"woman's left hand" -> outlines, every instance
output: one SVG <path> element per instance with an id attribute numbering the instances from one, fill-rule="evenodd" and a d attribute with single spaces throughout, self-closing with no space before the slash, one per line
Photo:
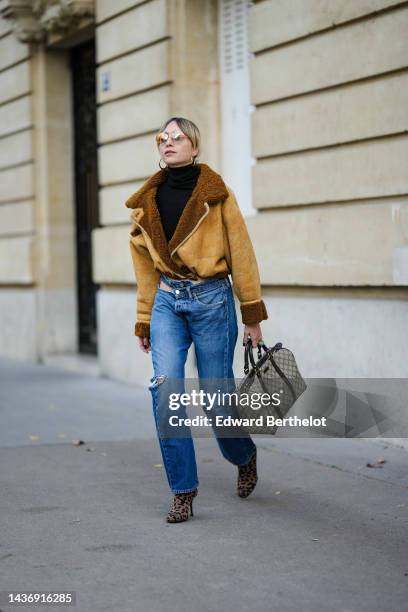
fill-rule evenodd
<path id="1" fill-rule="evenodd" d="M 252 341 L 252 347 L 256 349 L 258 344 L 262 339 L 262 333 L 260 323 L 258 323 L 251 325 L 244 325 L 244 333 L 243 346 L 246 345 L 250 337 Z"/>

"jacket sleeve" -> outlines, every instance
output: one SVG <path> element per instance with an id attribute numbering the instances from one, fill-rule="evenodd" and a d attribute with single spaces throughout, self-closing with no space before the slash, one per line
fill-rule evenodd
<path id="1" fill-rule="evenodd" d="M 157 289 L 160 276 L 160 271 L 156 270 L 142 234 L 138 233 L 130 238 L 130 247 L 137 287 L 137 319 L 134 330 L 134 336 L 150 338 L 150 324 L 152 307 Z"/>
<path id="2" fill-rule="evenodd" d="M 222 204 L 222 214 L 227 240 L 227 260 L 231 270 L 234 291 L 240 303 L 242 322 L 249 325 L 257 323 L 268 318 L 266 307 L 261 297 L 261 287 L 259 271 L 253 247 L 244 218 L 238 205 L 233 191 L 228 187 L 229 196 Z"/>

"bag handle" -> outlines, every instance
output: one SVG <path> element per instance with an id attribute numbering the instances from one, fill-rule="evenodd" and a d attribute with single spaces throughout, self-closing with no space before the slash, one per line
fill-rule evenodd
<path id="1" fill-rule="evenodd" d="M 250 337 L 245 345 L 244 364 L 244 373 L 248 375 L 249 367 L 248 356 L 252 366 L 255 370 L 256 366 L 254 359 L 252 341 Z M 260 360 L 262 356 L 262 347 L 267 354 L 270 350 L 273 354 L 273 352 L 282 348 L 282 343 L 278 342 L 272 348 L 268 348 L 262 339 L 257 346 L 258 353 L 257 355 Z"/>
<path id="2" fill-rule="evenodd" d="M 244 356 L 244 370 L 245 374 L 247 374 L 249 370 L 248 356 L 250 360 L 252 367 L 255 368 L 255 363 L 253 353 L 252 341 L 250 337 L 249 337 L 246 344 L 245 343 Z M 261 356 L 261 345 L 262 344 L 258 343 L 258 358 L 262 357 Z"/>
<path id="3" fill-rule="evenodd" d="M 258 378 L 259 383 L 265 393 L 268 394 L 269 392 L 262 377 L 261 373 L 257 367 L 254 360 L 252 342 L 250 337 L 245 346 L 245 354 L 244 371 L 246 375 L 249 373 L 248 355 L 251 362 L 252 367 Z M 270 359 L 274 368 L 278 373 L 287 383 L 293 395 L 294 393 L 291 383 L 287 379 L 284 373 L 280 369 L 274 361 L 272 356 L 274 352 L 282 348 L 282 343 L 280 342 L 276 343 L 273 347 L 268 348 L 262 340 L 258 344 L 258 358 L 261 359 L 262 355 L 261 349 L 263 348 L 265 352 L 270 354 Z M 279 406 L 275 406 L 275 410 L 280 418 L 284 418 Z"/>

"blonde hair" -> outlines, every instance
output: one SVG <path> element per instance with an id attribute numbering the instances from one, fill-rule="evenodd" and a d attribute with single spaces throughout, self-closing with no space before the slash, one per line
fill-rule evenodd
<path id="1" fill-rule="evenodd" d="M 194 163 L 200 152 L 201 137 L 199 129 L 195 123 L 183 117 L 171 117 L 159 128 L 159 133 L 164 131 L 168 124 L 172 121 L 176 121 L 180 129 L 190 140 L 194 148 L 198 148 L 198 153 L 195 157 L 193 155 Z"/>

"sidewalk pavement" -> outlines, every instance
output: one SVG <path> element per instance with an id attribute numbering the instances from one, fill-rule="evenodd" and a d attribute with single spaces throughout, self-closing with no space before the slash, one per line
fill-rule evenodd
<path id="1" fill-rule="evenodd" d="M 0 358 L 0 529 L 0 591 L 75 591 L 77 612 L 139 611 L 163 612 L 171 607 L 183 612 L 238 612 L 242 610 L 292 612 L 390 612 L 408 609 L 408 451 L 365 439 L 312 439 L 273 437 L 254 438 L 259 450 L 259 482 L 253 494 L 245 500 L 235 495 L 236 468 L 224 460 L 214 438 L 195 439 L 200 485 L 194 504 L 194 518 L 175 526 L 164 521 L 171 499 L 153 424 L 149 389 L 53 368 Z M 55 610 L 56 606 L 20 606 L 21 610 Z M 366 467 L 382 458 L 381 468 Z M 81 439 L 86 443 L 74 446 L 73 439 Z M 16 608 L 1 604 L 2 612 Z"/>

